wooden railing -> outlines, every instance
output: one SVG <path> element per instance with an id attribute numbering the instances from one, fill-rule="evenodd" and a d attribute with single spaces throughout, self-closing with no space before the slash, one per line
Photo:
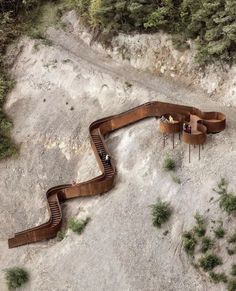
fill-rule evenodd
<path id="1" fill-rule="evenodd" d="M 119 114 L 103 118 L 92 123 L 89 128 L 91 144 L 101 171 L 100 175 L 88 181 L 80 183 L 74 185 L 70 184 L 60 185 L 49 189 L 46 194 L 48 205 L 50 218 L 46 223 L 24 231 L 16 233 L 13 238 L 8 239 L 9 248 L 11 248 L 55 237 L 60 229 L 62 222 L 62 215 L 60 206 L 60 202 L 76 197 L 91 196 L 104 193 L 113 188 L 116 171 L 113 159 L 109 164 L 100 155 L 102 151 L 103 156 L 110 154 L 104 140 L 104 135 L 121 128 L 150 117 L 159 117 L 172 114 L 178 124 L 174 126 L 170 123 L 165 124 L 162 129 L 162 133 L 175 133 L 182 130 L 182 126 L 185 121 L 190 122 L 191 127 L 196 128 L 194 134 L 184 133 L 182 137 L 183 141 L 189 144 L 201 144 L 205 142 L 207 133 L 212 132 L 218 132 L 225 129 L 226 119 L 224 113 L 215 112 L 205 113 L 196 108 L 174 104 L 155 101 L 156 102 L 149 102 Z"/>

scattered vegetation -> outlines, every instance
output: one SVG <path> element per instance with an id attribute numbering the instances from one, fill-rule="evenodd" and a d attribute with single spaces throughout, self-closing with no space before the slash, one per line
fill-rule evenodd
<path id="1" fill-rule="evenodd" d="M 228 183 L 226 179 L 223 177 L 222 176 L 220 180 L 217 184 L 217 187 L 219 188 L 213 188 L 213 192 L 214 191 L 219 194 L 221 195 L 226 194 L 227 194 Z"/>
<path id="2" fill-rule="evenodd" d="M 64 231 L 58 231 L 57 234 L 57 239 L 58 241 L 62 241 L 66 236 L 66 232 Z"/>
<path id="3" fill-rule="evenodd" d="M 6 96 L 10 90 L 11 90 L 14 85 L 14 81 L 10 80 L 3 72 L 1 74 L 1 67 L 0 69 L 0 159 L 2 159 L 10 156 L 16 153 L 16 148 L 13 142 L 10 137 L 10 131 L 12 127 L 12 123 L 10 120 L 3 111 L 3 106 L 6 99 Z M 1 30 L 1 26 L 0 24 L 0 28 Z"/>
<path id="4" fill-rule="evenodd" d="M 201 267 L 204 271 L 209 273 L 209 277 L 211 278 L 214 283 L 224 283 L 228 290 L 232 291 L 232 290 L 236 291 L 236 279 L 233 278 L 236 276 L 236 264 L 232 264 L 231 270 L 228 271 L 228 275 L 222 272 L 214 272 L 213 269 L 217 266 L 222 265 L 223 262 L 220 256 L 216 255 L 215 251 L 219 252 L 221 247 L 225 245 L 226 239 L 229 244 L 226 248 L 229 256 L 236 254 L 236 231 L 234 232 L 227 238 L 224 239 L 226 233 L 230 230 L 223 227 L 223 221 L 219 220 L 211 219 L 211 223 L 215 225 L 215 227 L 211 226 L 211 231 L 213 230 L 215 237 L 214 239 L 206 235 L 208 225 L 206 217 L 205 217 L 197 212 L 194 216 L 196 223 L 191 230 L 183 233 L 182 238 L 184 248 L 187 254 L 191 254 L 191 264 L 197 268 Z M 217 185 L 217 189 L 212 189 L 220 195 L 219 206 L 225 210 L 229 214 L 234 214 L 234 210 L 233 203 L 229 203 L 227 207 L 223 207 L 222 201 L 225 200 L 221 197 L 230 197 L 229 193 L 230 194 L 235 195 L 233 193 L 228 191 L 228 183 L 225 178 L 221 178 Z M 223 245 L 218 243 L 216 239 L 222 239 L 224 237 Z M 212 198 L 208 201 L 210 202 L 213 200 Z M 205 253 L 203 256 L 200 252 Z M 206 210 L 209 212 L 209 209 Z"/>
<path id="5" fill-rule="evenodd" d="M 227 288 L 228 291 L 235 291 L 236 289 L 236 279 L 232 279 L 228 281 Z"/>
<path id="6" fill-rule="evenodd" d="M 200 258 L 199 262 L 201 267 L 205 270 L 203 271 L 210 271 L 216 267 L 217 266 L 222 264 L 222 262 L 221 258 L 214 254 L 208 254 Z"/>
<path id="7" fill-rule="evenodd" d="M 174 170 L 176 166 L 175 162 L 172 158 L 168 156 L 168 158 L 167 156 L 164 160 L 163 167 L 166 171 L 172 171 Z"/>
<path id="8" fill-rule="evenodd" d="M 221 225 L 217 227 L 214 231 L 216 238 L 223 238 L 225 235 L 225 231 L 222 225 Z"/>
<path id="9" fill-rule="evenodd" d="M 235 254 L 235 249 L 230 248 L 226 247 L 227 253 L 231 256 Z"/>
<path id="10" fill-rule="evenodd" d="M 172 179 L 175 183 L 180 184 L 181 184 L 181 182 L 180 178 L 176 175 L 173 174 L 172 177 Z"/>
<path id="11" fill-rule="evenodd" d="M 236 232 L 235 232 L 229 237 L 228 242 L 231 243 L 236 243 Z"/>
<path id="12" fill-rule="evenodd" d="M 132 88 L 133 84 L 127 81 L 125 81 L 125 84 L 127 88 Z"/>
<path id="13" fill-rule="evenodd" d="M 220 207 L 229 214 L 235 214 L 236 212 L 236 195 L 235 197 L 234 193 L 228 193 L 224 195 L 222 195 L 220 196 L 219 203 Z"/>
<path id="14" fill-rule="evenodd" d="M 201 249 L 202 252 L 205 253 L 210 249 L 213 247 L 214 243 L 214 241 L 209 237 L 206 236 L 202 238 Z"/>
<path id="15" fill-rule="evenodd" d="M 159 228 L 161 227 L 163 223 L 167 222 L 170 217 L 172 213 L 172 210 L 169 203 L 164 201 L 161 201 L 159 198 L 156 204 L 151 205 L 152 212 L 151 210 L 152 216 L 152 221 L 154 226 Z"/>
<path id="16" fill-rule="evenodd" d="M 24 284 L 29 280 L 29 276 L 27 271 L 25 269 L 17 267 L 12 267 L 14 268 L 9 268 L 4 270 L 5 274 L 5 277 L 9 290 L 15 289 L 20 287 Z"/>
<path id="17" fill-rule="evenodd" d="M 201 215 L 197 212 L 194 217 L 196 222 L 196 224 L 193 229 L 194 233 L 199 237 L 203 237 L 205 235 L 206 231 L 206 223 L 205 219 L 203 215 Z"/>
<path id="18" fill-rule="evenodd" d="M 191 255 L 194 253 L 195 248 L 197 244 L 197 241 L 193 232 L 189 231 L 188 232 L 184 232 L 182 236 L 183 245 L 186 252 L 187 253 Z"/>
<path id="19" fill-rule="evenodd" d="M 212 271 L 210 272 L 209 273 L 209 274 L 211 278 L 214 282 L 215 283 L 224 282 L 222 283 L 227 283 L 228 280 L 226 275 L 224 274 L 226 273 L 221 272 L 223 273 L 216 273 Z"/>
<path id="20" fill-rule="evenodd" d="M 236 264 L 233 264 L 231 268 L 231 274 L 232 276 L 236 276 Z"/>
<path id="21" fill-rule="evenodd" d="M 227 212 L 229 214 L 236 214 L 236 196 L 233 192 L 229 192 L 228 189 L 228 183 L 225 178 L 221 178 L 221 179 L 217 186 L 219 187 L 216 189 L 212 189 L 220 195 L 219 202 L 219 204 L 220 208 Z"/>
<path id="22" fill-rule="evenodd" d="M 69 229 L 70 229 L 74 232 L 78 234 L 81 234 L 84 230 L 87 224 L 90 222 L 91 218 L 89 217 L 85 218 L 87 219 L 82 220 L 78 220 L 74 218 L 72 218 L 68 221 L 68 225 Z"/>

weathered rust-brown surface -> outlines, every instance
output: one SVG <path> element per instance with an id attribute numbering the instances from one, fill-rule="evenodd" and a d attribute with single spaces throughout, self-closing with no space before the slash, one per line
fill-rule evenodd
<path id="1" fill-rule="evenodd" d="M 46 223 L 38 226 L 15 234 L 14 237 L 8 240 L 9 248 L 13 248 L 18 246 L 36 242 L 55 237 L 60 229 L 62 224 L 62 215 L 60 203 L 68 199 L 85 196 L 91 196 L 104 193 L 113 188 L 116 171 L 113 159 L 110 164 L 106 162 L 104 158 L 106 154 L 110 155 L 104 140 L 104 135 L 123 127 L 129 125 L 146 118 L 153 117 L 169 116 L 170 115 L 174 118 L 175 122 L 171 123 L 160 124 L 160 128 L 161 132 L 166 134 L 182 132 L 183 122 L 188 122 L 192 128 L 192 134 L 183 132 L 182 139 L 186 144 L 203 144 L 206 139 L 207 133 L 216 133 L 225 129 L 226 123 L 226 119 L 224 113 L 214 112 L 203 112 L 196 108 L 192 107 L 155 101 L 149 102 L 122 113 L 100 119 L 92 123 L 89 128 L 91 143 L 94 152 L 100 169 L 102 174 L 88 181 L 80 183 L 74 185 L 70 184 L 59 185 L 49 189 L 46 194 L 50 218 Z M 105 153 L 101 159 L 99 153 Z"/>

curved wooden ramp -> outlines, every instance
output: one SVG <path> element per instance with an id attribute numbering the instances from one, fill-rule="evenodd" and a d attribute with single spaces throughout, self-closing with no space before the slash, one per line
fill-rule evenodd
<path id="1" fill-rule="evenodd" d="M 207 133 L 216 133 L 225 129 L 226 119 L 224 113 L 214 112 L 203 112 L 196 108 L 168 103 L 156 102 L 149 102 L 117 115 L 110 116 L 96 121 L 91 124 L 89 128 L 91 143 L 92 147 L 102 174 L 88 181 L 80 183 L 74 185 L 70 184 L 60 185 L 49 189 L 46 194 L 50 218 L 46 223 L 24 231 L 16 233 L 13 238 L 8 239 L 9 248 L 13 248 L 22 245 L 49 239 L 55 237 L 60 229 L 62 224 L 62 214 L 60 206 L 60 202 L 77 197 L 98 195 L 106 192 L 113 188 L 116 171 L 113 159 L 109 164 L 105 159 L 106 154 L 110 155 L 104 140 L 104 135 L 123 127 L 127 126 L 143 119 L 151 117 L 159 117 L 168 115 L 172 115 L 176 121 L 174 124 L 168 123 L 161 127 L 162 133 L 174 133 L 182 131 L 183 122 L 189 122 L 193 129 L 191 134 L 184 132 L 182 138 L 185 143 L 190 144 L 203 144 L 206 139 Z"/>

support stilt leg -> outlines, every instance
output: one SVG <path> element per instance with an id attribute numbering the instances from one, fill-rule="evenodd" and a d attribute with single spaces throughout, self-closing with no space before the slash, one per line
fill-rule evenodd
<path id="1" fill-rule="evenodd" d="M 174 138 L 175 134 L 173 132 L 173 138 L 172 136 L 173 142 L 173 150 L 174 148 Z"/>
<path id="2" fill-rule="evenodd" d="M 189 164 L 191 162 L 190 157 L 190 149 L 191 145 L 189 143 Z"/>
<path id="3" fill-rule="evenodd" d="M 165 149 L 165 137 L 166 139 L 164 132 L 163 134 L 163 146 Z"/>

